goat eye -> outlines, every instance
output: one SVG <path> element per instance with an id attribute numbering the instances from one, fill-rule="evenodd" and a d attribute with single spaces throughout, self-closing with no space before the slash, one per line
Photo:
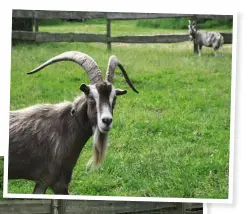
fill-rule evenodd
<path id="1" fill-rule="evenodd" d="M 113 109 L 116 103 L 116 99 L 114 99 L 112 105 Z"/>

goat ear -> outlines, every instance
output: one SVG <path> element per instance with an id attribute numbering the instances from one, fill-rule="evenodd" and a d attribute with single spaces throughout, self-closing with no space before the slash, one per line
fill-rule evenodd
<path id="1" fill-rule="evenodd" d="M 80 87 L 80 90 L 86 94 L 89 94 L 90 90 L 90 89 L 86 84 L 82 83 Z"/>
<path id="2" fill-rule="evenodd" d="M 127 92 L 127 90 L 119 89 L 115 89 L 116 94 L 117 96 L 126 94 Z"/>

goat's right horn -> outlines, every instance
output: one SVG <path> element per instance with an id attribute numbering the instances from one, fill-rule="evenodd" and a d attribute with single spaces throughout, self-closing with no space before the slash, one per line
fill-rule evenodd
<path id="1" fill-rule="evenodd" d="M 88 55 L 84 53 L 77 51 L 68 51 L 54 57 L 50 59 L 35 69 L 27 73 L 27 74 L 31 74 L 35 73 L 39 71 L 45 67 L 51 64 L 61 61 L 72 61 L 80 65 L 88 74 L 91 84 L 94 84 L 102 80 L 102 75 L 100 70 L 96 62 Z"/>
<path id="2" fill-rule="evenodd" d="M 122 73 L 125 78 L 125 79 L 128 84 L 133 90 L 134 91 L 137 93 L 139 93 L 134 86 L 128 76 L 127 73 L 120 62 L 116 56 L 111 56 L 109 59 L 108 66 L 106 74 L 106 80 L 111 83 L 113 83 L 114 79 L 114 73 L 115 69 L 117 66 L 121 69 Z"/>

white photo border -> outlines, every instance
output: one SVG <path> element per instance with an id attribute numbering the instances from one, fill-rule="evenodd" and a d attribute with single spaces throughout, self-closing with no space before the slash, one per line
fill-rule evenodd
<path id="1" fill-rule="evenodd" d="M 12 198 L 47 199 L 55 199 L 78 200 L 97 200 L 120 201 L 139 201 L 162 202 L 167 202 L 200 203 L 224 203 L 231 204 L 233 200 L 233 182 L 234 160 L 234 145 L 235 119 L 235 107 L 236 73 L 236 63 L 237 41 L 237 13 L 214 13 L 210 11 L 204 13 L 202 12 L 197 14 L 206 14 L 229 15 L 233 15 L 233 32 L 232 55 L 232 69 L 231 90 L 231 94 L 230 131 L 230 141 L 229 172 L 229 186 L 228 199 L 216 199 L 194 198 L 173 198 L 151 197 L 137 197 L 103 196 L 65 195 L 45 195 L 23 194 L 12 194 L 8 193 L 8 149 L 9 145 L 7 145 L 7 151 L 5 151 L 4 172 L 4 181 L 3 198 Z M 161 13 L 163 12 L 149 11 L 149 13 Z M 169 13 L 182 13 L 178 11 L 176 11 L 172 11 Z M 106 10 L 102 10 L 108 12 L 117 12 L 113 10 L 108 11 Z M 98 11 L 96 10 L 84 10 L 85 11 Z M 184 14 L 194 14 L 188 11 L 189 12 Z M 46 10 L 55 10 L 53 8 Z M 62 10 L 60 7 L 56 10 Z M 139 12 L 145 12 L 143 11 L 136 11 Z M 29 7 L 25 9 L 30 9 Z M 128 12 L 127 10 L 123 12 Z M 20 7 L 17 9 L 21 9 Z"/>

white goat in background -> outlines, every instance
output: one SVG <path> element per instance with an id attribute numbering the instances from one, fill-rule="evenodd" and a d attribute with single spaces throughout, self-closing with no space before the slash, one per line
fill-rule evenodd
<path id="1" fill-rule="evenodd" d="M 197 28 L 196 22 L 194 21 L 191 23 L 190 19 L 188 27 L 189 31 L 189 36 L 192 42 L 193 40 L 197 46 L 199 55 L 200 57 L 201 55 L 202 46 L 211 47 L 213 47 L 214 51 L 214 55 L 217 56 L 217 51 L 220 47 L 222 51 L 222 57 L 224 54 L 223 46 L 224 42 L 224 39 L 222 35 L 218 32 L 215 32 L 199 31 Z"/>

